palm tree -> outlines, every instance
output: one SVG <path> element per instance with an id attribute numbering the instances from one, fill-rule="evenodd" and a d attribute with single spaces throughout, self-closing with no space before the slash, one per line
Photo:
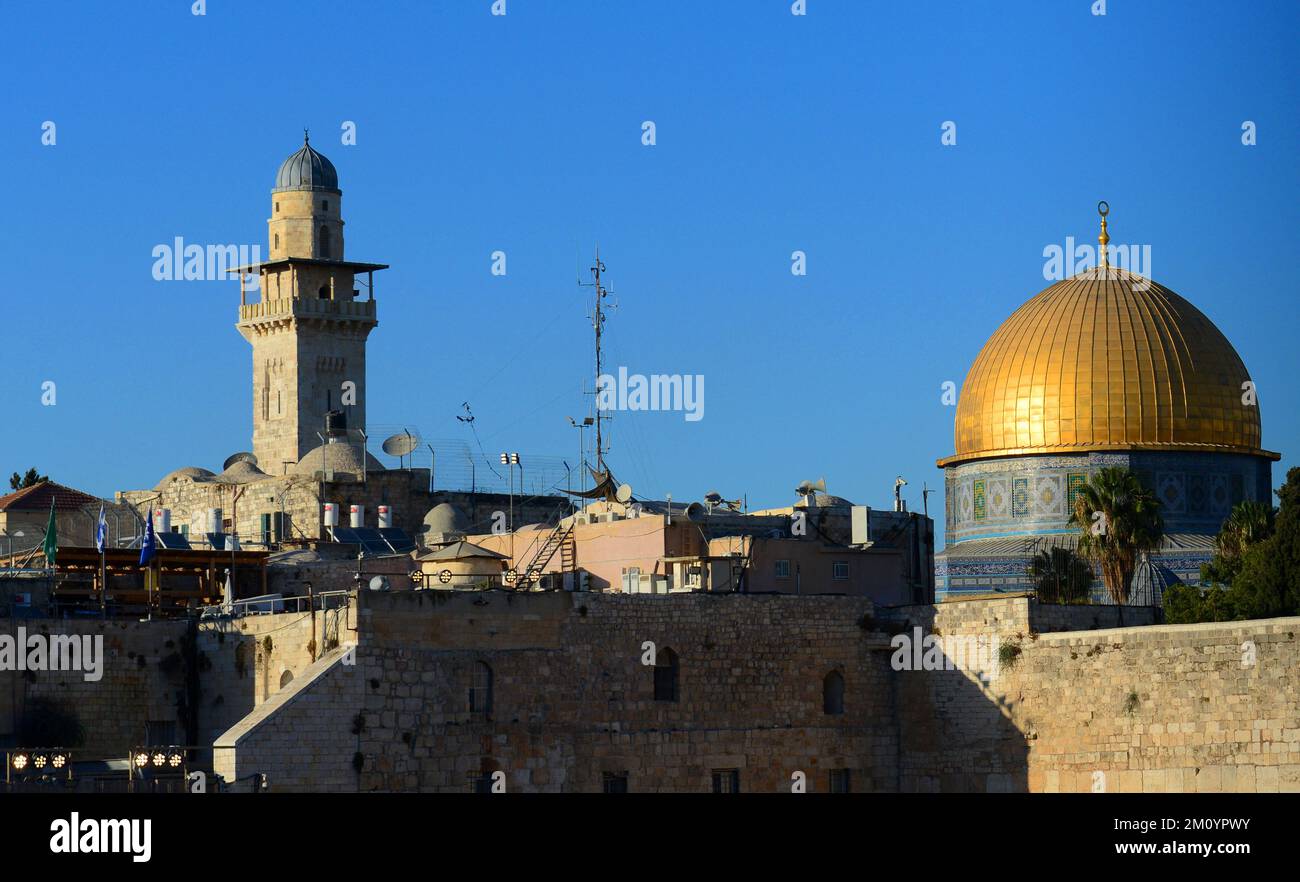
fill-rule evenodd
<path id="1" fill-rule="evenodd" d="M 1028 567 L 1028 575 L 1035 582 L 1037 597 L 1043 603 L 1069 604 L 1089 602 L 1094 574 L 1088 562 L 1069 548 L 1055 547 L 1038 552 L 1031 560 Z"/>
<path id="2" fill-rule="evenodd" d="M 1216 537 L 1215 543 L 1218 554 L 1229 559 L 1238 558 L 1251 546 L 1272 534 L 1275 511 L 1272 506 L 1264 502 L 1250 501 L 1243 501 L 1236 504 Z"/>
<path id="3" fill-rule="evenodd" d="M 1201 575 L 1203 580 L 1212 584 L 1231 584 L 1240 571 L 1245 553 L 1253 546 L 1273 535 L 1276 510 L 1265 502 L 1243 501 L 1236 504 L 1223 523 L 1215 539 L 1215 554 L 1211 561 L 1201 566 Z"/>
<path id="4" fill-rule="evenodd" d="M 1108 467 L 1100 470 L 1079 488 L 1070 521 L 1081 528 L 1078 550 L 1099 566 L 1109 595 L 1116 604 L 1126 604 L 1134 574 L 1141 556 L 1155 550 L 1160 543 L 1163 527 L 1158 501 L 1132 471 L 1121 467 Z"/>

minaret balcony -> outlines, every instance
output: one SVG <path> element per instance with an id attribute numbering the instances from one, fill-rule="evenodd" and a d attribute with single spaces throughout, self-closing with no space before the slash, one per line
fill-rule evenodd
<path id="1" fill-rule="evenodd" d="M 366 300 L 336 300 L 324 298 L 282 298 L 241 305 L 239 314 L 240 322 L 255 322 L 261 320 L 280 320 L 295 317 L 371 321 L 376 321 L 376 301 L 372 299 Z"/>

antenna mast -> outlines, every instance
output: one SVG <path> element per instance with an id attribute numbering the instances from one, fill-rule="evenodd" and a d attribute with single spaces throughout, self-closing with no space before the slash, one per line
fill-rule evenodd
<path id="1" fill-rule="evenodd" d="M 596 379 L 595 396 L 596 461 L 598 474 L 605 474 L 602 422 L 609 418 L 602 415 L 599 396 L 599 384 L 603 371 L 602 337 L 605 314 L 603 310 L 603 301 L 608 292 L 602 283 L 601 276 L 606 268 L 599 256 L 599 249 L 597 246 L 595 263 L 590 269 L 594 279 L 594 283 L 580 283 L 581 287 L 595 287 L 595 305 L 592 317 L 592 321 L 595 334 L 595 375 Z"/>

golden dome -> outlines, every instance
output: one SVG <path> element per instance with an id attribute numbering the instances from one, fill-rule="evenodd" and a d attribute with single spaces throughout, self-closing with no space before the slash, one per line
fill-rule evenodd
<path id="1" fill-rule="evenodd" d="M 940 467 L 975 459 L 1013 455 L 1142 450 L 1238 452 L 1280 458 L 1262 449 L 1259 406 L 1243 404 L 1243 385 L 1250 377 L 1240 357 L 1214 324 L 1182 297 L 1153 281 L 1117 268 L 1099 267 L 1054 284 L 1027 301 L 1001 325 L 980 351 L 961 390 L 955 417 L 955 455 L 939 461 Z"/>

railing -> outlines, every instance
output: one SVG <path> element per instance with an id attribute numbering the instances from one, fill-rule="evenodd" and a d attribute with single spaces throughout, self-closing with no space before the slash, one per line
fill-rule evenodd
<path id="1" fill-rule="evenodd" d="M 235 601 L 228 611 L 221 605 L 213 605 L 202 607 L 200 613 L 202 619 L 224 616 L 239 618 L 249 615 L 259 615 L 307 612 L 314 608 L 321 611 L 340 608 L 347 606 L 352 592 L 344 590 L 317 593 L 312 595 L 267 595 Z"/>
<path id="2" fill-rule="evenodd" d="M 283 316 L 334 316 L 348 318 L 375 319 L 377 303 L 373 300 L 340 300 L 313 298 L 278 298 L 240 306 L 240 320 L 244 321 Z"/>

